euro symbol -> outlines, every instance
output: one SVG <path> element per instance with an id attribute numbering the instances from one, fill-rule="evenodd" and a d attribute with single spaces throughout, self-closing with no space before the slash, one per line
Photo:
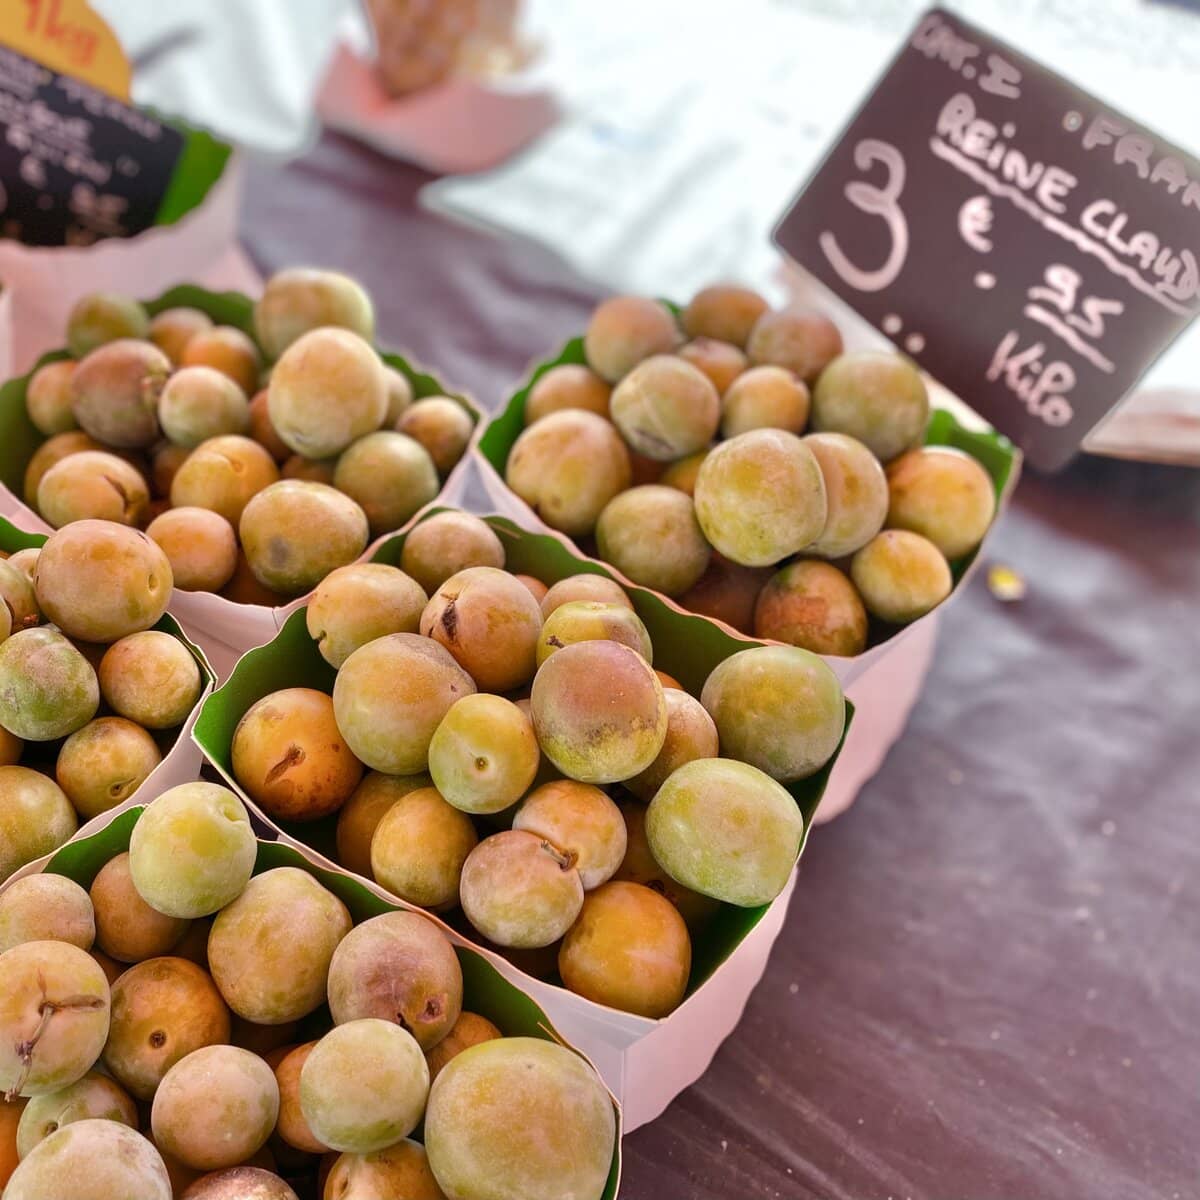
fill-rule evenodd
<path id="1" fill-rule="evenodd" d="M 990 198 L 984 195 L 978 195 L 967 200 L 961 207 L 958 220 L 959 232 L 968 246 L 980 253 L 989 253 L 993 247 L 992 241 L 985 235 L 991 231 L 994 219 Z"/>

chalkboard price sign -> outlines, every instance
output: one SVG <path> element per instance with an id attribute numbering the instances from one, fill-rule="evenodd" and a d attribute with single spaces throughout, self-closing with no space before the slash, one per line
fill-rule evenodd
<path id="1" fill-rule="evenodd" d="M 130 236 L 153 225 L 183 149 L 184 137 L 174 128 L 75 77 L 0 45 L 0 235 L 34 245 L 88 245 L 101 237 Z"/>
<path id="2" fill-rule="evenodd" d="M 926 13 L 878 85 L 775 229 L 775 243 L 1022 447 L 1032 464 L 1050 470 L 1067 463 L 1089 431 L 1124 397 L 1149 365 L 1200 311 L 1200 163 L 1040 65 L 944 10 Z"/>

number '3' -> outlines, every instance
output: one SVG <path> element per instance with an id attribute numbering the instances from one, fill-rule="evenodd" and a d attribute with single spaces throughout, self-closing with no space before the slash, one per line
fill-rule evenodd
<path id="1" fill-rule="evenodd" d="M 862 211 L 881 218 L 886 223 L 891 239 L 891 248 L 884 263 L 875 270 L 862 268 L 852 263 L 840 247 L 834 234 L 828 230 L 821 233 L 818 242 L 833 268 L 848 285 L 861 292 L 876 292 L 888 287 L 900 273 L 907 255 L 909 239 L 908 226 L 899 202 L 906 180 L 906 166 L 903 156 L 895 146 L 880 140 L 867 138 L 858 142 L 854 150 L 854 162 L 860 171 L 865 172 L 880 163 L 887 173 L 882 187 L 860 180 L 847 183 L 845 193 L 852 204 Z"/>

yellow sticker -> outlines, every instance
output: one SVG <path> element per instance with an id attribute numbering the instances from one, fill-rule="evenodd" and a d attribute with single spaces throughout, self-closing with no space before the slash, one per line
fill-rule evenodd
<path id="1" fill-rule="evenodd" d="M 106 22 L 83 0 L 0 0 L 0 42 L 58 72 L 75 78 L 124 101 L 130 100 L 131 69 L 120 43 Z"/>

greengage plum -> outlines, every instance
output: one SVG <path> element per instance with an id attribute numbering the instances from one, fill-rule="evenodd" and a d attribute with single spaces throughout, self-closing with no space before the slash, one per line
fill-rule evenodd
<path id="1" fill-rule="evenodd" d="M 430 742 L 440 722 L 457 699 L 476 691 L 475 682 L 440 643 L 419 635 L 402 633 L 376 639 L 353 652 L 341 667 L 334 685 L 333 702 L 338 728 L 354 755 L 369 767 L 389 774 L 410 775 L 426 770 Z"/>
<path id="2" fill-rule="evenodd" d="M 56 529 L 75 521 L 90 519 L 105 520 L 137 527 L 144 521 L 150 500 L 147 482 L 138 470 L 116 455 L 101 451 L 81 451 L 57 463 L 42 476 L 37 493 L 37 509 L 45 521 Z"/>
<path id="3" fill-rule="evenodd" d="M 148 338 L 176 365 L 181 364 L 188 341 L 197 334 L 209 331 L 213 328 L 213 322 L 206 312 L 192 307 L 180 306 L 166 309 L 154 315 L 149 321 Z"/>
<path id="4" fill-rule="evenodd" d="M 337 459 L 333 477 L 333 486 L 354 500 L 367 516 L 372 536 L 378 536 L 399 528 L 422 507 L 434 499 L 440 489 L 434 461 L 423 445 L 405 432 L 381 430 L 359 438 L 346 448 Z"/>
<path id="5" fill-rule="evenodd" d="M 403 570 L 380 563 L 354 563 L 334 570 L 319 583 L 307 606 L 306 626 L 326 661 L 339 669 L 352 652 L 371 641 L 391 633 L 416 633 L 428 598 L 423 586 Z"/>
<path id="6" fill-rule="evenodd" d="M 461 404 L 447 396 L 429 396 L 416 401 L 401 414 L 395 424 L 396 430 L 414 440 L 425 449 L 440 476 L 445 478 L 466 451 L 474 428 L 472 417 Z"/>
<path id="7" fill-rule="evenodd" d="M 688 336 L 714 338 L 744 348 L 756 322 L 768 309 L 767 301 L 754 290 L 734 284 L 720 283 L 702 288 L 691 300 L 681 313 L 681 324 Z"/>
<path id="8" fill-rule="evenodd" d="M 85 657 L 57 630 L 50 627 L 34 627 L 14 633 L 0 644 L 0 724 L 12 734 L 27 741 L 49 741 L 66 736 L 85 725 L 96 712 L 99 702 L 99 687 L 95 671 Z"/>
<path id="9" fill-rule="evenodd" d="M 336 831 L 337 860 L 344 868 L 371 879 L 371 842 L 379 822 L 395 802 L 412 791 L 433 786 L 431 777 L 424 773 L 408 776 L 385 775 L 375 771 L 369 771 L 339 812 Z"/>
<path id="10" fill-rule="evenodd" d="M 527 427 L 550 413 L 568 409 L 583 409 L 604 417 L 608 417 L 611 386 L 593 370 L 581 364 L 567 363 L 552 367 L 541 375 L 529 389 L 524 408 L 524 423 Z"/>
<path id="11" fill-rule="evenodd" d="M 231 743 L 231 758 L 234 775 L 249 796 L 273 818 L 308 822 L 336 811 L 348 799 L 362 777 L 363 767 L 340 735 L 331 698 L 325 693 L 311 688 L 288 688 L 268 694 L 250 707 L 238 722 Z"/>
<path id="12" fill-rule="evenodd" d="M 598 787 L 565 779 L 543 784 L 526 797 L 514 816 L 512 829 L 534 834 L 571 857 L 584 891 L 590 891 L 608 880 L 620 865 L 626 851 L 626 830 L 624 820 L 616 804 Z"/>
<path id="13" fill-rule="evenodd" d="M 684 593 L 701 578 L 709 562 L 710 548 L 698 521 L 692 499 L 679 489 L 658 485 L 646 485 L 628 490 L 615 497 L 600 514 L 595 533 L 600 556 L 635 583 L 674 596 Z"/>
<path id="14" fill-rule="evenodd" d="M 831 559 L 841 558 L 857 551 L 879 532 L 887 515 L 888 497 L 887 481 L 880 463 L 864 444 L 847 435 L 838 433 L 814 433 L 803 439 L 817 460 L 825 486 L 827 509 L 826 524 L 819 537 L 805 548 L 805 553 Z"/>
<path id="15" fill-rule="evenodd" d="M 695 366 L 681 358 L 668 355 L 656 355 L 637 365 L 613 390 L 610 407 L 612 419 L 631 449 L 658 462 L 671 462 L 706 447 L 716 434 L 720 419 L 720 397 L 710 379 Z"/>
<path id="16" fill-rule="evenodd" d="M 827 365 L 842 352 L 843 342 L 837 326 L 825 316 L 796 309 L 764 312 L 754 324 L 747 342 L 747 353 L 752 363 L 785 367 L 807 384 L 817 378 Z"/>
<path id="17" fill-rule="evenodd" d="M 755 614 L 754 636 L 790 643 L 818 654 L 850 657 L 862 653 L 867 644 L 868 622 L 866 611 L 855 587 L 844 573 L 830 563 L 802 559 L 788 565 L 770 579 L 759 596 Z"/>
<path id="18" fill-rule="evenodd" d="M 17 1134 L 19 1155 L 23 1160 L 43 1141 L 61 1128 L 78 1121 L 93 1119 L 113 1121 L 135 1130 L 138 1125 L 137 1109 L 129 1095 L 114 1081 L 94 1071 L 90 1071 L 81 1078 L 57 1091 L 36 1096 L 29 1100 L 22 1114 Z"/>
<path id="19" fill-rule="evenodd" d="M 502 569 L 505 565 L 505 552 L 498 536 L 488 524 L 479 518 L 464 512 L 446 511 L 437 513 L 422 521 L 409 532 L 403 546 L 400 565 L 427 593 L 432 594 L 450 577 L 469 567 L 484 566 Z"/>
<path id="20" fill-rule="evenodd" d="M 121 294 L 109 292 L 97 292 L 85 295 L 75 302 L 68 315 L 66 334 L 67 347 L 74 358 L 82 358 L 100 345 L 119 339 L 144 339 L 149 331 L 149 320 L 145 309 L 138 301 Z"/>
<path id="21" fill-rule="evenodd" d="M 143 899 L 136 888 L 130 870 L 130 854 L 124 852 L 112 858 L 95 876 L 89 892 L 94 911 L 97 945 L 105 954 L 120 962 L 135 963 L 169 954 L 185 935 L 189 926 L 188 920 L 158 912 Z"/>
<path id="22" fill-rule="evenodd" d="M 98 674 L 102 697 L 115 712 L 148 729 L 172 729 L 184 721 L 200 698 L 203 680 L 198 663 L 182 641 L 162 631 L 149 630 L 129 635 L 112 644 L 101 659 Z"/>
<path id="23" fill-rule="evenodd" d="M 35 371 L 30 378 L 26 391 L 26 405 L 28 416 L 35 427 L 43 436 L 48 437 L 78 428 L 73 411 L 73 398 L 71 388 L 71 379 L 77 364 L 70 360 L 62 360 L 46 364 Z"/>
<path id="24" fill-rule="evenodd" d="M 300 337 L 312 330 L 331 326 L 349 330 L 370 343 L 375 338 L 375 314 L 370 296 L 356 280 L 340 272 L 310 267 L 295 267 L 276 272 L 267 281 L 262 295 L 254 307 L 254 331 L 268 358 L 277 359 Z"/>
<path id="25" fill-rule="evenodd" d="M 633 649 L 648 662 L 653 662 L 653 650 L 649 634 L 644 624 L 634 611 L 626 605 L 599 602 L 571 601 L 558 606 L 545 620 L 537 645 L 537 661 L 539 666 L 554 653 L 569 645 L 591 640 L 609 640 L 618 642 Z"/>
<path id="26" fill-rule="evenodd" d="M 219 785 L 201 781 L 175 786 L 158 797 L 141 815 L 130 838 L 129 868 L 138 893 L 160 913 L 188 919 L 211 915 L 232 902 L 247 885 L 256 859 L 257 843 L 244 805 L 232 791 Z"/>
<path id="27" fill-rule="evenodd" d="M 909 623 L 928 613 L 948 596 L 953 586 L 953 579 L 946 559 L 934 543 L 917 533 L 900 529 L 888 529 L 880 533 L 855 554 L 850 567 L 851 577 L 868 611 L 881 620 L 896 624 Z"/>
<path id="28" fill-rule="evenodd" d="M 71 377 L 72 409 L 75 420 L 83 431 L 107 446 L 138 449 L 152 445 L 160 437 L 157 410 L 158 399 L 171 372 L 171 361 L 150 342 L 121 338 L 99 346 L 80 361 Z"/>
<path id="29" fill-rule="evenodd" d="M 588 364 L 606 381 L 615 383 L 629 373 L 637 364 L 654 355 L 672 353 L 682 340 L 675 317 L 663 304 L 648 298 L 624 295 L 612 297 L 602 302 L 593 312 L 584 337 L 584 349 Z"/>
<path id="30" fill-rule="evenodd" d="M 785 888 L 801 846 L 805 824 L 794 799 L 782 786 L 756 767 L 727 758 L 697 759 L 675 770 L 657 791 L 645 814 L 646 837 L 654 858 L 683 886 L 728 903 L 748 908 L 769 903 Z"/>
<path id="31" fill-rule="evenodd" d="M 169 377 L 158 398 L 158 417 L 163 434 L 174 444 L 192 449 L 212 437 L 245 434 L 250 430 L 249 400 L 237 383 L 221 372 L 205 365 L 180 368 Z"/>
<path id="32" fill-rule="evenodd" d="M 909 530 L 923 536 L 933 543 L 949 561 L 971 552 L 982 540 L 995 516 L 996 500 L 992 480 L 979 462 L 964 452 L 946 446 L 925 446 L 908 452 L 890 463 L 887 470 L 888 504 L 887 523 L 890 528 Z"/>
<path id="33" fill-rule="evenodd" d="M 810 408 L 810 394 L 804 382 L 786 368 L 767 365 L 752 368 L 734 380 L 722 398 L 721 435 L 727 439 L 757 428 L 779 428 L 795 434 L 802 432 L 808 420 Z"/>
<path id="34" fill-rule="evenodd" d="M 161 757 L 157 744 L 151 735 L 139 725 L 122 717 L 101 717 L 92 721 L 68 737 L 60 749 L 55 768 L 55 779 L 81 817 L 90 819 L 120 804 L 131 797 L 159 764 Z"/>
<path id="35" fill-rule="evenodd" d="M 641 799 L 648 802 L 667 777 L 678 767 L 695 759 L 716 757 L 719 752 L 718 734 L 714 722 L 700 702 L 684 691 L 675 689 L 663 689 L 667 712 L 667 734 L 659 754 L 645 770 L 625 781 L 624 786 Z"/>
<path id="36" fill-rule="evenodd" d="M 274 460 L 265 448 L 248 437 L 232 434 L 211 438 L 200 444 L 179 467 L 171 483 L 170 497 L 172 508 L 199 507 L 216 512 L 236 527 L 245 508 L 251 499 L 279 479 L 279 472 Z"/>
<path id="37" fill-rule="evenodd" d="M 831 362 L 821 374 L 813 390 L 812 424 L 815 431 L 845 433 L 864 443 L 878 459 L 885 463 L 922 442 L 929 415 L 929 397 L 918 369 L 907 359 L 898 354 L 881 351 L 860 351 L 842 355 Z"/>
<path id="38" fill-rule="evenodd" d="M 619 605 L 632 610 L 633 605 L 623 588 L 607 576 L 596 573 L 584 573 L 566 577 L 552 585 L 540 602 L 543 620 L 548 619 L 553 612 L 563 604 L 579 601 Z"/>
<path id="39" fill-rule="evenodd" d="M 0 953 L 24 942 L 46 940 L 65 941 L 84 950 L 90 949 L 95 939 L 94 911 L 88 894 L 79 884 L 63 876 L 51 873 L 38 873 L 15 881 L 0 894 Z"/>
<path id="40" fill-rule="evenodd" d="M 245 395 L 251 395 L 256 389 L 262 365 L 261 354 L 252 339 L 240 329 L 230 326 L 218 325 L 210 329 L 198 331 L 186 342 L 179 366 L 207 366 L 222 372 L 237 384 Z"/>

